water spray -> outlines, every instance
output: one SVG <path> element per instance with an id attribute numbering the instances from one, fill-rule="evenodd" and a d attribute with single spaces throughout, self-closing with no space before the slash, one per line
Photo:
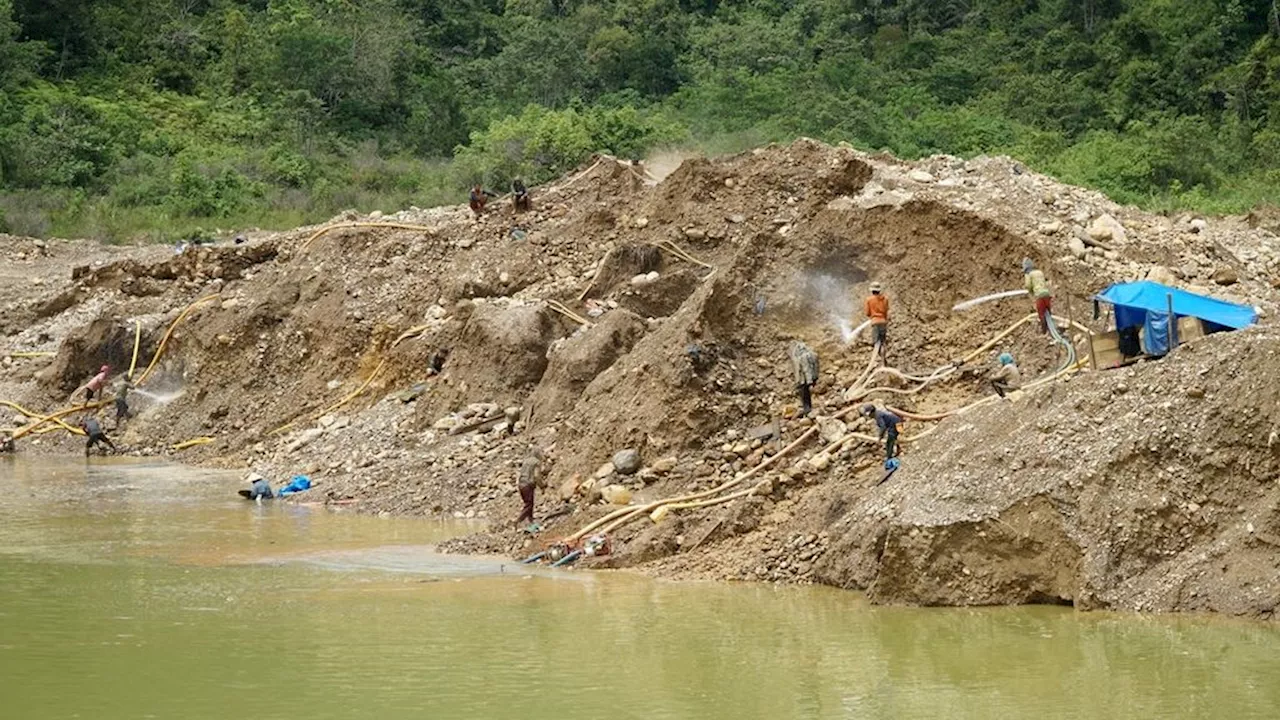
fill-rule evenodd
<path id="1" fill-rule="evenodd" d="M 957 312 L 964 311 L 983 303 L 1015 297 L 1029 294 L 1026 289 L 1019 289 L 990 294 L 959 303 L 952 308 L 953 312 Z"/>
<path id="2" fill-rule="evenodd" d="M 844 344 L 848 345 L 856 338 L 872 323 L 869 318 L 856 327 L 852 327 L 852 323 L 847 319 L 833 314 L 832 317 L 839 327 Z"/>

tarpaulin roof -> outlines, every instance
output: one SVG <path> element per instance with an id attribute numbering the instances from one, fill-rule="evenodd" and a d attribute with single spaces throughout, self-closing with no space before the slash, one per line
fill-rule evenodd
<path id="1" fill-rule="evenodd" d="M 1255 323 L 1257 316 L 1254 308 L 1148 281 L 1113 284 L 1097 296 L 1098 300 L 1121 307 L 1164 314 L 1168 314 L 1170 294 L 1172 297 L 1174 314 L 1178 316 L 1190 316 L 1231 329 L 1240 329 Z M 1118 311 L 1117 320 L 1121 317 Z"/>

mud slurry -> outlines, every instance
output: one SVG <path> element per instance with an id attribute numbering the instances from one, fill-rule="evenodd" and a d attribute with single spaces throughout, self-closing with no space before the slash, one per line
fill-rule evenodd
<path id="1" fill-rule="evenodd" d="M 1151 276 L 1276 311 L 1277 238 L 1248 220 L 1153 217 L 1031 173 L 1007 159 L 937 157 L 912 165 L 804 140 L 726 158 L 688 160 L 658 184 L 638 167 L 606 157 L 535 193 L 535 210 L 516 216 L 505 202 L 478 221 L 463 207 L 334 218 L 383 227 L 308 228 L 174 254 L 153 248 L 105 253 L 90 246 L 8 239 L 0 247 L 16 265 L 50 278 L 31 294 L 7 279 L 0 314 L 6 347 L 56 351 L 52 358 L 10 358 L 0 392 L 32 408 L 53 409 L 102 362 L 127 366 L 136 326 L 148 361 L 183 307 L 215 293 L 174 330 L 148 390 L 183 391 L 171 404 L 147 406 L 117 434 L 134 452 L 159 453 L 194 436 L 212 436 L 215 442 L 184 451 L 182 461 L 255 469 L 276 477 L 306 471 L 319 483 L 309 498 L 367 512 L 491 517 L 492 531 L 453 542 L 451 548 L 526 554 L 612 510 L 600 497 L 609 485 L 626 486 L 637 504 L 715 486 L 765 461 L 809 428 L 796 418 L 785 343 L 799 337 L 817 350 L 823 365 L 815 402 L 822 418 L 844 408 L 843 391 L 861 376 L 871 354 L 864 338 L 845 345 L 839 321 L 855 325 L 870 281 L 884 282 L 893 306 L 889 364 L 919 375 L 956 360 L 1027 314 L 1026 298 L 951 313 L 955 302 L 1021 286 L 1020 259 L 1031 256 L 1056 285 L 1058 312 L 1101 330 L 1087 298 L 1110 282 Z M 903 469 L 882 486 L 876 448 L 854 443 L 822 462 L 810 462 L 825 442 L 810 442 L 750 480 L 762 490 L 732 502 L 629 524 L 614 533 L 615 555 L 594 562 L 672 576 L 822 583 L 865 590 L 877 602 L 925 604 L 1073 603 L 1080 607 L 1216 611 L 1269 617 L 1276 601 L 1273 505 L 1273 339 L 1267 326 L 1186 346 L 1158 364 L 1080 375 L 950 419 L 905 451 Z M 875 398 L 923 415 L 948 410 L 987 395 L 984 377 L 997 353 L 1013 351 L 1028 378 L 1049 374 L 1061 359 L 1034 326 L 1027 325 L 926 393 L 882 380 Z M 549 450 L 538 515 L 557 515 L 535 539 L 514 530 L 516 470 L 532 445 Z M 629 476 L 602 466 L 622 448 L 638 449 L 645 467 Z M 75 451 L 75 441 L 48 433 L 24 444 L 23 452 Z M 1089 234 L 1104 214 L 1122 223 L 1123 234 Z M 824 425 L 823 436 L 867 429 L 850 417 L 848 426 Z M 519 408 L 519 422 L 510 429 L 502 411 Z M 932 424 L 908 423 L 908 437 Z M 442 373 L 428 370 L 447 351 Z"/>

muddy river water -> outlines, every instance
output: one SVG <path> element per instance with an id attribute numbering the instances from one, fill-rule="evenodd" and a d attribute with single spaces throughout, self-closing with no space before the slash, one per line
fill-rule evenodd
<path id="1" fill-rule="evenodd" d="M 422 520 L 363 517 L 286 504 L 256 506 L 234 497 L 237 477 L 158 464 L 0 458 L 0 718 L 251 718 L 507 718 L 522 720 L 582 718 L 1280 718 L 1280 628 L 1232 620 L 1077 613 L 1065 608 L 919 609 L 869 607 L 857 594 L 821 588 L 662 582 L 625 574 L 529 572 L 504 560 L 436 556 L 430 544 L 465 529 Z"/>

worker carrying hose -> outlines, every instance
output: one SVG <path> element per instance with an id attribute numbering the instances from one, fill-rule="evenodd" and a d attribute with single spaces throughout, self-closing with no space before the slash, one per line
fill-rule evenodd
<path id="1" fill-rule="evenodd" d="M 128 378 L 121 381 L 116 390 L 114 402 L 116 413 L 116 424 L 117 430 L 131 415 L 131 413 L 127 398 L 129 391 L 134 387 Z"/>
<path id="2" fill-rule="evenodd" d="M 103 365 L 98 373 L 91 378 L 82 388 L 84 390 L 86 403 L 92 402 L 95 396 L 101 397 L 102 390 L 106 386 L 110 371 L 109 365 Z"/>
<path id="3" fill-rule="evenodd" d="M 535 447 L 531 449 L 529 453 L 522 462 L 518 472 L 518 489 L 523 505 L 522 511 L 516 522 L 517 528 L 526 521 L 533 524 L 536 489 L 545 485 L 542 473 L 542 462 L 544 458 L 542 451 Z"/>
<path id="4" fill-rule="evenodd" d="M 1022 263 L 1024 275 L 1024 286 L 1033 299 L 1037 315 L 1039 319 L 1042 333 L 1048 334 L 1048 322 L 1052 320 L 1052 291 L 1042 271 L 1035 268 L 1031 258 L 1024 258 Z"/>
<path id="5" fill-rule="evenodd" d="M 801 417 L 807 417 L 812 411 L 812 388 L 817 383 L 819 375 L 819 364 L 817 354 L 804 343 L 798 340 L 794 340 L 789 345 L 788 352 L 792 367 L 794 381 L 802 406 Z"/>
<path id="6" fill-rule="evenodd" d="M 999 397 L 1004 398 L 1007 393 L 1020 387 L 1020 372 L 1011 354 L 1003 351 L 998 358 L 999 366 L 990 378 L 991 385 Z"/>
<path id="7" fill-rule="evenodd" d="M 85 456 L 89 457 L 92 449 L 99 444 L 105 444 L 113 453 L 119 451 L 111 440 L 107 437 L 99 421 L 91 415 L 87 415 L 81 420 L 80 427 L 84 432 L 87 438 L 85 449 Z M 105 448 L 102 452 L 105 454 Z"/>
<path id="8" fill-rule="evenodd" d="M 870 290 L 871 294 L 865 299 L 864 305 L 865 315 L 871 324 L 873 345 L 881 360 L 882 364 L 886 362 L 887 328 L 889 320 L 889 299 L 884 295 L 881 282 L 871 282 Z"/>
<path id="9" fill-rule="evenodd" d="M 527 211 L 531 209 L 531 199 L 528 189 L 520 178 L 515 178 L 512 183 L 512 188 L 511 188 L 514 210 L 518 213 Z"/>
<path id="10" fill-rule="evenodd" d="M 897 447 L 899 434 L 898 427 L 903 421 L 901 417 L 891 411 L 876 408 L 872 403 L 862 405 L 861 413 L 864 417 L 873 418 L 879 431 L 878 438 L 885 441 L 886 460 L 895 458 L 897 454 Z"/>

